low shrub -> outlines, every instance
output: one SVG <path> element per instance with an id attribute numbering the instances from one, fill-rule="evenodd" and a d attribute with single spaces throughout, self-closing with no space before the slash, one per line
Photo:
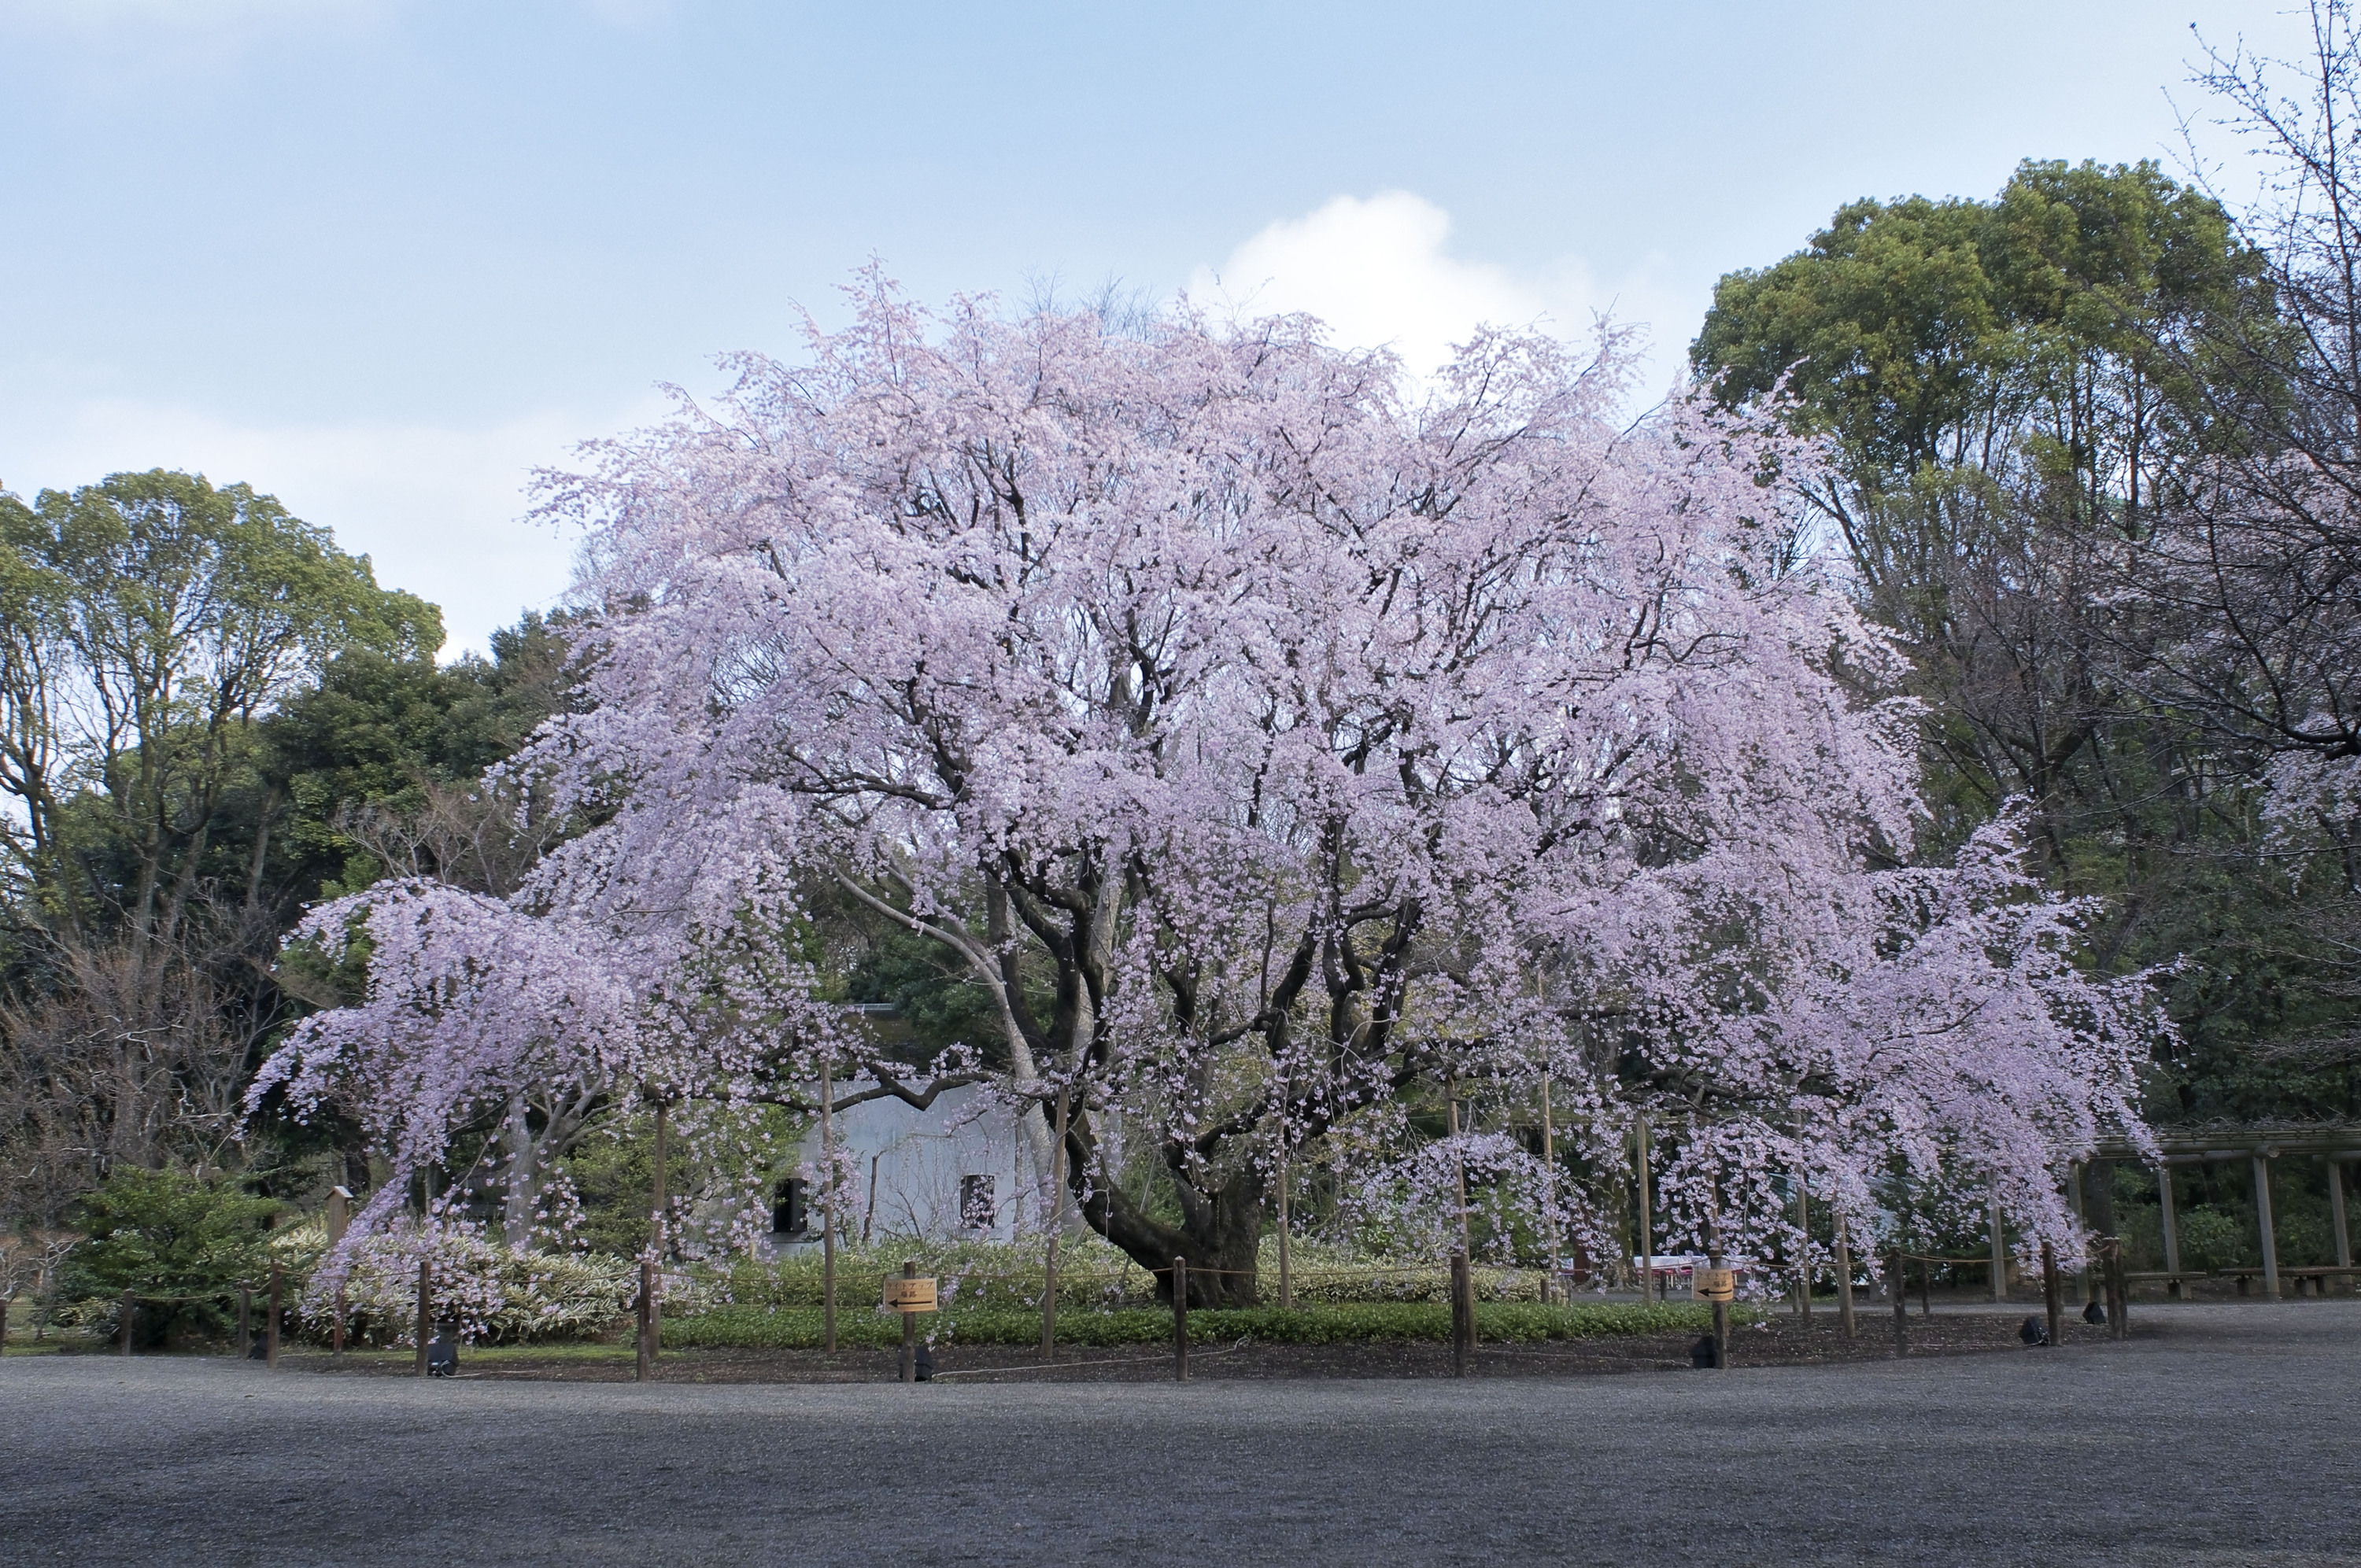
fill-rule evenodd
<path id="1" fill-rule="evenodd" d="M 1411 1301 L 1290 1308 L 1198 1309 L 1189 1315 L 1192 1338 L 1209 1342 L 1249 1339 L 1264 1343 L 1309 1344 L 1393 1341 L 1448 1341 L 1451 1326 L 1448 1306 Z M 1699 1304 L 1584 1304 L 1572 1306 L 1479 1302 L 1477 1310 L 1478 1338 L 1491 1343 L 1571 1340 L 1708 1332 L 1711 1308 Z M 813 1349 L 823 1343 L 823 1315 L 818 1309 L 730 1306 L 698 1315 L 665 1319 L 662 1337 L 666 1347 Z M 933 1343 L 1037 1345 L 1041 1330 L 1038 1311 L 980 1305 L 921 1317 L 921 1335 Z M 1168 1343 L 1172 1332 L 1171 1313 L 1161 1308 L 1131 1308 L 1103 1311 L 1060 1312 L 1057 1328 L 1060 1344 L 1074 1346 Z M 902 1332 L 898 1316 L 864 1308 L 839 1312 L 839 1343 L 867 1348 L 899 1344 Z M 1742 1309 L 1735 1316 L 1742 1321 L 1760 1315 Z"/>

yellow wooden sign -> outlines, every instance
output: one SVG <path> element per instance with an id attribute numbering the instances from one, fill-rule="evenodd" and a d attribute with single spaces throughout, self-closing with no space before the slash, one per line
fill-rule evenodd
<path id="1" fill-rule="evenodd" d="M 893 1275 L 884 1280 L 883 1305 L 887 1308 L 907 1312 L 929 1312 L 938 1310 L 937 1279 L 933 1277 L 905 1277 Z"/>
<path id="2" fill-rule="evenodd" d="M 1693 1271 L 1693 1299 L 1712 1302 L 1731 1302 L 1735 1295 L 1735 1271 L 1727 1267 L 1701 1267 Z"/>

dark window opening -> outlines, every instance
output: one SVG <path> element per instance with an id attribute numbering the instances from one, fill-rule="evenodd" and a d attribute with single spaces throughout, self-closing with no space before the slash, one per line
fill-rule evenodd
<path id="1" fill-rule="evenodd" d="M 806 1183 L 801 1179 L 790 1178 L 780 1182 L 774 1195 L 773 1213 L 773 1234 L 780 1235 L 802 1235 L 808 1230 L 808 1218 L 806 1204 Z"/>

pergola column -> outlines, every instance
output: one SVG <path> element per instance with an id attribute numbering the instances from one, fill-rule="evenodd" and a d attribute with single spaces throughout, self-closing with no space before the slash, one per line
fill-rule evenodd
<path id="1" fill-rule="evenodd" d="M 2332 1154 L 2326 1159 L 2336 1266 L 2349 1270 L 2353 1265 L 2352 1250 L 2343 1177 L 2343 1160 Z M 2355 1288 L 2356 1282 L 2347 1276 L 2345 1285 L 2348 1290 Z"/>
<path id="2" fill-rule="evenodd" d="M 2251 1155 L 2256 1210 L 2260 1240 L 2266 1299 L 2277 1300 L 2280 1295 L 2279 1267 L 2270 1191 L 2270 1157 L 2266 1151 L 2258 1150 Z"/>

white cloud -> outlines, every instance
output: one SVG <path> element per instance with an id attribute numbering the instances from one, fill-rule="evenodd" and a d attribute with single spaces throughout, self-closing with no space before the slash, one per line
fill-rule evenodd
<path id="1" fill-rule="evenodd" d="M 1598 313 L 1646 330 L 1648 351 L 1640 367 L 1640 386 L 1650 400 L 1670 388 L 1679 354 L 1702 313 L 1703 302 L 1684 301 L 1644 267 L 1611 288 L 1601 286 L 1580 258 L 1567 257 L 1544 269 L 1524 273 L 1450 252 L 1451 218 L 1446 210 L 1413 192 L 1386 191 L 1365 199 L 1340 194 L 1301 218 L 1277 220 L 1234 249 L 1220 268 L 1198 267 L 1188 284 L 1191 298 L 1251 317 L 1303 311 L 1325 320 L 1339 343 L 1356 347 L 1391 346 L 1414 374 L 1430 374 L 1478 324 L 1534 328 L 1586 341 Z"/>
<path id="2" fill-rule="evenodd" d="M 523 519 L 532 468 L 566 464 L 572 444 L 586 434 L 642 422 L 658 411 L 653 403 L 597 422 L 544 411 L 479 430 L 367 422 L 327 425 L 243 425 L 191 410 L 124 400 L 93 400 L 48 420 L 18 408 L 0 422 L 0 481 L 28 499 L 36 489 L 88 484 L 112 472 L 160 466 L 203 473 L 216 484 L 243 480 L 277 498 L 300 518 L 332 528 L 341 547 L 371 555 L 379 582 L 419 594 L 443 607 L 446 630 L 445 656 L 485 648 L 490 630 L 513 621 L 523 609 L 551 608 L 569 584 L 574 541 Z"/>

